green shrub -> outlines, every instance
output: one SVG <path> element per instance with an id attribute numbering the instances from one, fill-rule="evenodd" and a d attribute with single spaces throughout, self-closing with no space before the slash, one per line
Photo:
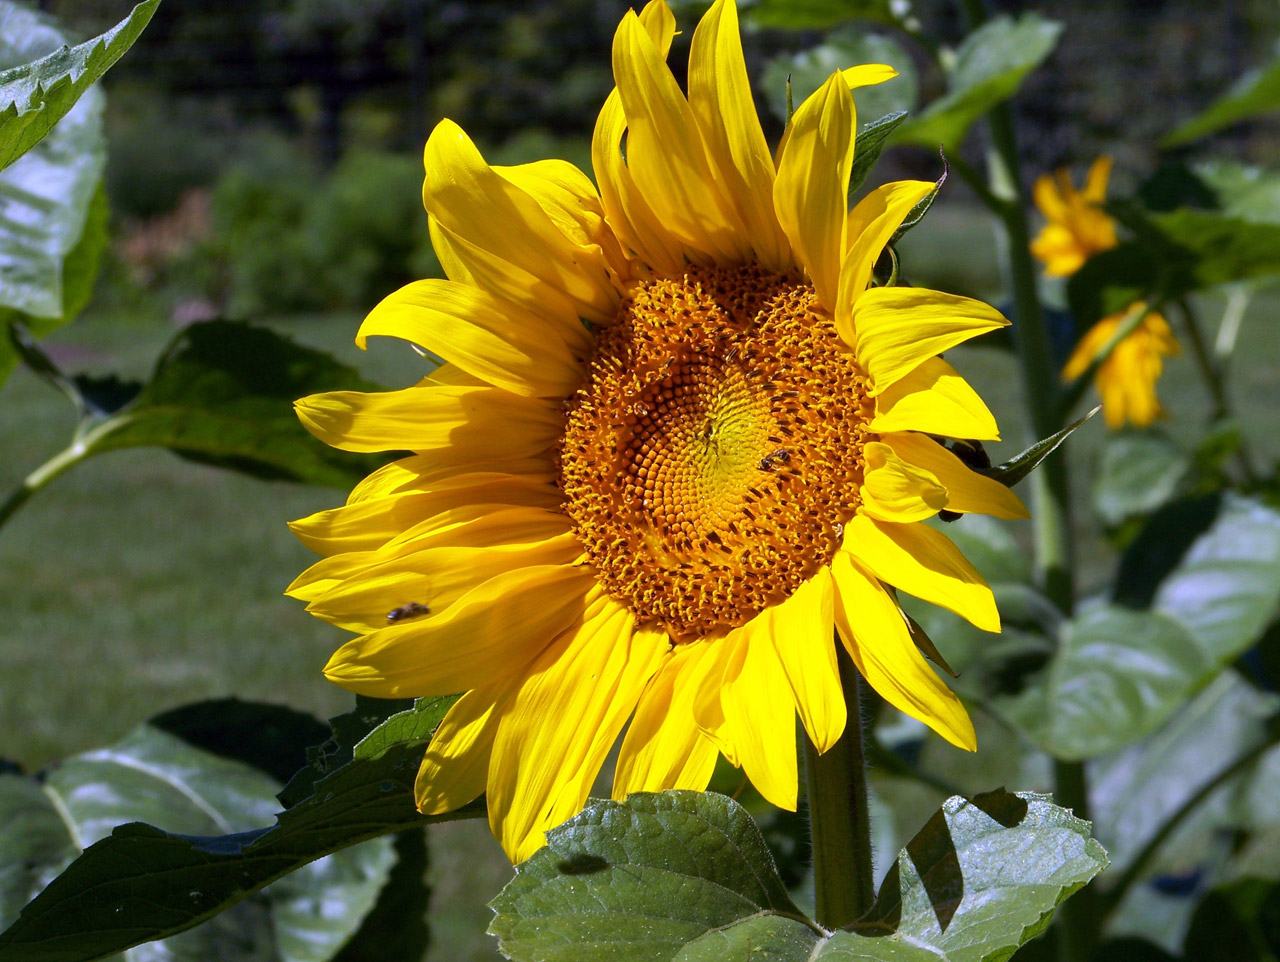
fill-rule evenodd
<path id="1" fill-rule="evenodd" d="M 222 262 L 225 289 L 219 293 L 230 317 L 348 308 L 368 308 L 390 291 L 417 277 L 440 271 L 431 251 L 425 214 L 415 199 L 421 193 L 421 164 L 413 157 L 369 150 L 350 153 L 325 176 L 298 150 L 280 141 L 226 172 L 215 184 L 212 203 L 213 236 L 204 254 Z"/>

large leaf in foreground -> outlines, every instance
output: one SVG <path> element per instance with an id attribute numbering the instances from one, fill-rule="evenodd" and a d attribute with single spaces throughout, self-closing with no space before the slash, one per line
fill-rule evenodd
<path id="1" fill-rule="evenodd" d="M 958 150 L 972 124 L 994 107 L 1015 95 L 1026 75 L 1046 59 L 1056 45 L 1063 25 L 1028 11 L 1015 20 L 1007 16 L 996 17 L 966 37 L 957 49 L 954 66 L 949 75 L 948 92 L 895 132 L 893 141 L 935 148 L 941 145 L 950 151 Z"/>
<path id="2" fill-rule="evenodd" d="M 350 750 L 350 759 L 295 790 L 302 797 L 277 815 L 274 825 L 244 830 L 243 824 L 182 823 L 177 833 L 139 822 L 119 826 L 88 848 L 44 888 L 0 938 L 0 959 L 4 962 L 83 962 L 115 953 L 140 943 L 173 936 L 236 905 L 269 883 L 360 842 L 420 825 L 483 814 L 483 803 L 441 817 L 427 818 L 415 812 L 412 787 L 423 750 L 447 708 L 448 700 L 423 700 L 419 707 L 389 718 L 402 741 L 388 747 L 375 730 Z M 275 807 L 269 792 L 254 809 L 254 824 L 263 825 Z M 100 835 L 123 813 L 113 813 L 99 821 Z M 299 875 L 282 886 L 288 893 L 295 889 Z M 363 903 L 361 914 L 369 908 L 376 890 Z M 345 864 L 328 859 L 319 866 Z"/>
<path id="3" fill-rule="evenodd" d="M 1084 759 L 1112 752 L 1155 731 L 1201 689 L 1257 640 L 1280 606 L 1280 513 L 1255 499 L 1229 494 L 1221 498 L 1172 505 L 1155 515 L 1124 557 L 1117 588 L 1117 604 L 1082 613 L 1063 627 L 1060 646 L 1040 680 L 1016 697 L 1001 701 L 998 708 L 1047 752 L 1064 759 Z"/>
<path id="4" fill-rule="evenodd" d="M 175 338 L 159 361 L 151 379 L 132 402 L 86 432 L 82 439 L 83 455 L 137 446 L 165 447 L 191 460 L 240 471 L 259 477 L 348 488 L 377 465 L 377 459 L 336 451 L 313 438 L 299 423 L 291 405 L 296 398 L 321 390 L 377 390 L 375 386 L 324 352 L 305 347 L 267 329 L 236 322 L 217 321 L 190 326 Z"/>
<path id="5" fill-rule="evenodd" d="M 118 951 L 147 937 L 146 929 L 111 892 L 125 866 L 137 876 L 151 866 L 143 850 L 119 844 L 113 827 L 143 819 L 176 833 L 253 833 L 272 819 L 278 782 L 247 765 L 211 754 L 146 724 L 115 745 L 70 758 L 35 780 L 12 774 L 0 777 L 0 851 L 4 856 L 4 884 L 0 886 L 0 924 L 9 924 L 21 905 L 86 846 L 90 848 L 73 866 L 93 859 L 88 853 L 116 844 L 116 862 L 102 871 L 89 895 L 97 907 L 82 914 L 73 902 L 58 923 L 79 932 L 74 937 L 49 931 L 33 941 L 9 936 L 28 927 L 28 914 L 0 940 L 0 959 L 95 958 Z M 378 840 L 312 864 L 257 896 L 234 907 L 229 915 L 146 951 L 193 959 L 221 957 L 230 953 L 283 962 L 326 962 L 344 945 L 375 900 L 395 859 L 388 842 Z M 201 877 L 191 876 L 180 889 L 163 892 L 144 877 L 136 879 L 131 898 L 148 900 L 149 924 L 163 929 L 172 922 L 173 904 L 197 923 L 221 908 Z M 74 866 L 52 885 L 78 875 Z M 171 926 L 149 937 L 178 931 Z M 324 913 L 314 911 L 317 904 L 330 906 Z"/>
<path id="6" fill-rule="evenodd" d="M 0 73 L 0 169 L 7 166 L 41 140 L 90 88 L 131 46 L 149 21 L 160 0 L 146 0 L 137 5 L 129 15 L 109 31 L 73 48 L 64 45 L 34 62 L 24 63 Z M 13 30 L 26 29 L 13 22 L 27 11 L 7 1 L 0 13 L 0 31 L 6 34 Z M 18 62 L 11 56 L 6 66 Z"/>
<path id="7" fill-rule="evenodd" d="M 784 962 L 812 960 L 951 960 L 965 962 L 1004 957 L 1046 927 L 1056 905 L 1107 865 L 1102 847 L 1088 836 L 1088 825 L 1039 797 L 994 793 L 974 801 L 952 797 L 898 858 L 884 883 L 871 928 L 884 936 L 826 932 L 799 913 L 785 893 L 758 829 L 739 805 L 724 796 L 686 792 L 632 795 L 625 803 L 594 801 L 578 816 L 548 834 L 548 844 L 517 869 L 517 876 L 492 903 L 497 915 L 490 929 L 509 959 L 545 962 L 742 960 L 768 958 Z"/>

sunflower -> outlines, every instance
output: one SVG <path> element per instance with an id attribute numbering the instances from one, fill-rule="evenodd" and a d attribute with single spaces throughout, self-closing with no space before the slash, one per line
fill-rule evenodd
<path id="1" fill-rule="evenodd" d="M 1146 427 L 1163 413 L 1156 392 L 1156 384 L 1162 372 L 1162 356 L 1178 354 L 1180 347 L 1164 317 L 1157 313 L 1148 311 L 1145 302 L 1139 302 L 1126 310 L 1099 321 L 1079 341 L 1062 372 L 1063 381 L 1070 381 L 1082 375 L 1119 327 L 1135 310 L 1145 314 L 1134 330 L 1118 343 L 1096 372 L 1095 383 L 1102 400 L 1104 417 L 1109 427 L 1118 429 L 1128 420 L 1138 427 Z"/>
<path id="2" fill-rule="evenodd" d="M 316 615 L 356 634 L 327 663 L 326 676 L 356 693 L 395 698 L 461 692 L 427 750 L 416 786 L 421 811 L 443 814 L 486 793 L 491 827 L 514 862 L 543 845 L 544 831 L 576 813 L 625 726 L 612 792 L 705 789 L 719 753 L 741 768 L 768 801 L 793 810 L 797 800 L 796 713 L 821 752 L 835 744 L 847 723 L 835 652 L 839 642 L 883 698 L 967 750 L 977 746 L 966 710 L 917 651 L 893 589 L 948 607 L 986 631 L 1000 630 L 992 592 L 944 533 L 923 523 L 943 509 L 1024 518 L 1025 507 L 1005 486 L 972 471 L 937 438 L 998 439 L 993 415 L 940 352 L 1009 322 L 986 304 L 929 290 L 871 286 L 874 263 L 898 226 L 935 185 L 910 180 L 881 186 L 847 209 L 856 117 L 850 87 L 893 77 L 893 69 L 872 64 L 835 74 L 795 112 L 774 163 L 753 107 L 733 0 L 716 1 L 693 34 L 686 99 L 665 62 L 676 24 L 665 2 L 657 0 L 623 18 L 612 44 L 615 85 L 594 127 L 593 164 L 598 185 L 562 160 L 493 168 L 457 124 L 443 120 L 425 145 L 424 207 L 447 280 L 420 280 L 389 296 L 370 313 L 356 337 L 398 336 L 445 361 L 417 385 L 389 393 L 334 392 L 298 401 L 300 419 L 322 440 L 348 451 L 413 451 L 360 482 L 345 505 L 295 522 L 297 536 L 324 557 L 288 589 Z"/>
<path id="3" fill-rule="evenodd" d="M 1071 381 L 1083 374 L 1126 317 L 1139 310 L 1145 315 L 1137 328 L 1120 342 L 1096 372 L 1095 385 L 1103 401 L 1104 416 L 1109 427 L 1117 430 L 1127 419 L 1140 428 L 1150 424 L 1162 413 L 1156 394 L 1156 383 L 1162 372 L 1164 355 L 1178 354 L 1180 347 L 1166 320 L 1160 314 L 1148 311 L 1145 303 L 1137 303 L 1096 323 L 1079 341 L 1061 374 L 1063 381 Z M 1039 178 L 1034 187 L 1034 200 L 1048 222 L 1031 245 L 1032 254 L 1045 262 L 1045 274 L 1064 277 L 1074 274 L 1090 256 L 1117 246 L 1115 221 L 1098 206 L 1104 201 L 1113 161 L 1104 155 L 1093 162 L 1082 191 L 1076 190 L 1066 169 Z"/>
<path id="4" fill-rule="evenodd" d="M 1045 271 L 1049 276 L 1066 277 L 1074 273 L 1094 254 L 1113 248 L 1117 245 L 1115 221 L 1099 206 L 1105 199 L 1112 163 L 1111 157 L 1103 156 L 1094 161 L 1082 190 L 1075 189 L 1068 170 L 1060 169 L 1053 175 L 1042 175 L 1033 186 L 1033 199 L 1047 223 L 1031 244 L 1032 254 L 1046 263 Z"/>

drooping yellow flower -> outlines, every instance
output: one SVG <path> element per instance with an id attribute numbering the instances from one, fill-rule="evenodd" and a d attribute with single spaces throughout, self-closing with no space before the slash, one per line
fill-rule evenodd
<path id="1" fill-rule="evenodd" d="M 1045 271 L 1051 276 L 1067 277 L 1078 270 L 1090 256 L 1117 246 L 1115 222 L 1099 205 L 1104 201 L 1112 165 L 1111 157 L 1103 156 L 1096 159 L 1087 176 L 1083 190 L 1077 191 L 1067 170 L 1063 169 L 1039 178 L 1033 187 L 1033 199 L 1048 223 L 1031 243 L 1032 253 L 1046 264 Z"/>
<path id="2" fill-rule="evenodd" d="M 1066 169 L 1039 178 L 1034 187 L 1034 200 L 1048 222 L 1031 245 L 1032 253 L 1046 263 L 1045 272 L 1052 276 L 1071 276 L 1088 258 L 1117 245 L 1115 221 L 1099 207 L 1105 197 L 1112 164 L 1111 157 L 1099 157 L 1090 168 L 1083 191 L 1076 190 Z M 1101 396 L 1107 425 L 1116 430 L 1128 420 L 1140 428 L 1149 425 L 1162 412 L 1154 388 L 1163 368 L 1162 356 L 1177 354 L 1180 348 L 1166 320 L 1155 312 L 1148 314 L 1135 330 L 1118 344 L 1096 373 L 1095 384 Z M 1077 344 L 1062 372 L 1064 382 L 1079 377 L 1113 336 L 1123 319 L 1135 310 L 1146 311 L 1146 304 L 1137 304 L 1094 325 Z"/>
<path id="3" fill-rule="evenodd" d="M 1118 343 L 1096 372 L 1095 382 L 1102 400 L 1104 417 L 1109 427 L 1118 429 L 1128 420 L 1138 427 L 1146 427 L 1162 413 L 1156 392 L 1156 383 L 1162 372 L 1162 356 L 1178 354 L 1180 348 L 1166 320 L 1158 312 L 1148 313 L 1133 331 Z M 1062 372 L 1064 382 L 1081 376 L 1132 311 L 1146 311 L 1146 303 L 1139 302 L 1126 310 L 1101 320 L 1090 329 L 1078 343 Z"/>
<path id="4" fill-rule="evenodd" d="M 435 245 L 449 279 L 417 281 L 376 306 L 357 336 L 398 336 L 446 360 L 418 385 L 386 394 L 334 393 L 298 401 L 301 420 L 322 440 L 347 451 L 413 451 L 358 484 L 345 506 L 295 522 L 298 537 L 324 556 L 288 589 L 316 615 L 357 634 L 326 665 L 327 677 L 360 694 L 395 697 L 465 692 L 447 714 L 420 767 L 416 802 L 427 814 L 453 810 L 486 792 L 491 825 L 512 860 L 525 859 L 543 843 L 544 831 L 576 813 L 626 723 L 612 791 L 705 789 L 719 752 L 741 767 L 768 800 L 794 810 L 797 798 L 796 713 L 823 752 L 842 735 L 847 713 L 836 669 L 836 635 L 865 677 L 888 701 L 967 750 L 976 742 L 964 707 L 919 654 L 890 586 L 952 609 L 987 631 L 1000 630 L 991 590 L 945 535 L 922 523 L 942 509 L 1024 518 L 1024 506 L 1005 486 L 972 471 L 934 437 L 997 439 L 997 424 L 982 401 L 939 353 L 1008 322 L 987 304 L 922 289 L 870 287 L 874 261 L 931 183 L 892 182 L 846 208 L 856 120 L 850 87 L 893 77 L 892 68 L 871 65 L 835 74 L 796 111 L 775 166 L 753 106 L 732 0 L 715 2 L 693 35 L 687 99 L 665 63 L 675 20 L 662 0 L 622 19 L 612 46 L 615 84 L 594 129 L 593 164 L 599 187 L 562 160 L 491 168 L 459 126 L 444 120 L 426 143 L 423 196 Z"/>

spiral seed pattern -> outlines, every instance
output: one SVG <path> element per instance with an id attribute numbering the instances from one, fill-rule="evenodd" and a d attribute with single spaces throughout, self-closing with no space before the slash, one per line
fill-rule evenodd
<path id="1" fill-rule="evenodd" d="M 635 612 L 639 624 L 658 622 L 679 642 L 740 625 L 788 596 L 832 558 L 846 522 L 859 505 L 866 426 L 875 411 L 864 374 L 808 284 L 752 266 L 738 268 L 690 268 L 683 276 L 640 282 L 621 306 L 616 322 L 600 330 L 588 380 L 567 403 L 567 425 L 560 452 L 560 481 L 569 515 L 606 591 Z"/>

